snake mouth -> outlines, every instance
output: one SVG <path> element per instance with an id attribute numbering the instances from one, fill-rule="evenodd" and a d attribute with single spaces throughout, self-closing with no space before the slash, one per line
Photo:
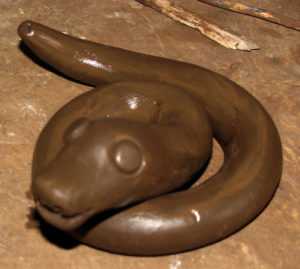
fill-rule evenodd
<path id="1" fill-rule="evenodd" d="M 90 217 L 94 215 L 94 211 L 93 209 L 89 209 L 84 212 L 82 212 L 70 215 L 65 215 L 61 213 L 57 212 L 50 208 L 46 205 L 41 204 L 39 201 L 36 201 L 36 207 L 38 212 L 42 218 L 50 224 L 61 230 L 66 231 L 71 231 L 76 229 L 86 222 Z"/>

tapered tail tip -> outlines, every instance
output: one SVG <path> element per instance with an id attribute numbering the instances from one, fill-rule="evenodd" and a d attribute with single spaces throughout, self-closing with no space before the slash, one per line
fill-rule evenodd
<path id="1" fill-rule="evenodd" d="M 19 25 L 18 29 L 18 33 L 22 40 L 23 39 L 26 37 L 35 35 L 34 34 L 34 30 L 32 26 L 34 23 L 31 21 L 25 21 Z"/>

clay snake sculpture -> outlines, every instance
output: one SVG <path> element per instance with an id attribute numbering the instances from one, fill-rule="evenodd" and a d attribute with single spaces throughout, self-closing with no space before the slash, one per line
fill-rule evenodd
<path id="1" fill-rule="evenodd" d="M 108 251 L 133 255 L 159 255 L 179 252 L 197 248 L 224 238 L 238 230 L 255 218 L 269 202 L 279 183 L 282 167 L 282 153 L 279 135 L 270 117 L 258 101 L 238 85 L 223 76 L 195 65 L 133 52 L 72 37 L 31 21 L 20 24 L 18 31 L 24 43 L 41 59 L 66 75 L 96 88 L 79 96 L 67 104 L 54 115 L 40 134 L 34 153 L 32 169 L 32 189 L 38 212 L 47 222 L 68 233 L 84 243 Z M 177 189 L 187 182 L 201 169 L 210 156 L 213 136 L 224 150 L 224 163 L 220 170 L 208 180 L 196 187 L 183 190 Z M 113 212 L 101 218 L 108 212 Z"/>

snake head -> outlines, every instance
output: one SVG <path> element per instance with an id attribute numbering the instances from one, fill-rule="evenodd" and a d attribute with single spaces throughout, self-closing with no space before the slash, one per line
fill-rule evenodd
<path id="1" fill-rule="evenodd" d="M 143 124 L 127 120 L 109 119 L 92 121 L 82 118 L 72 123 L 66 130 L 63 137 L 64 145 L 57 157 L 44 169 L 33 178 L 32 191 L 36 199 L 38 212 L 46 221 L 63 230 L 74 230 L 95 214 L 108 210 L 125 206 L 129 204 L 149 198 L 168 191 L 170 184 L 163 180 L 168 162 L 172 161 L 165 158 L 159 153 L 164 151 L 165 143 L 157 133 L 154 126 L 147 127 Z"/>

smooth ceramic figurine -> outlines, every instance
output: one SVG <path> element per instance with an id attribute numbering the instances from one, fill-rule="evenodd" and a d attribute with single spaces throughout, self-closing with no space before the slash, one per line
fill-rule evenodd
<path id="1" fill-rule="evenodd" d="M 47 222 L 67 232 L 82 242 L 104 250 L 133 255 L 160 255 L 190 250 L 219 240 L 233 233 L 248 223 L 262 211 L 271 198 L 280 180 L 282 167 L 282 151 L 278 133 L 270 117 L 256 99 L 233 82 L 213 72 L 194 65 L 128 51 L 71 37 L 34 22 L 26 21 L 19 26 L 19 33 L 24 43 L 41 59 L 63 73 L 75 79 L 98 87 L 79 96 L 67 104 L 54 115 L 39 136 L 34 154 L 32 173 L 32 192 L 35 198 L 38 212 Z M 216 139 L 224 151 L 224 163 L 221 169 L 206 182 L 196 187 L 178 191 L 179 187 L 185 185 L 205 164 L 211 154 L 212 136 Z"/>

